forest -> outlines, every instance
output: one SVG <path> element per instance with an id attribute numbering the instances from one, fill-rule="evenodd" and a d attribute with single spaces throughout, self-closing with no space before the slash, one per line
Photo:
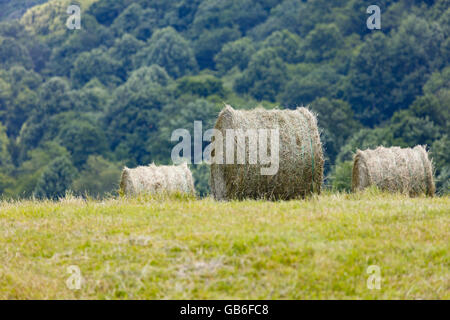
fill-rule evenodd
<path id="1" fill-rule="evenodd" d="M 317 114 L 326 157 L 324 185 L 329 189 L 346 191 L 350 189 L 352 157 L 357 149 L 373 148 L 379 145 L 408 147 L 426 145 L 433 159 L 438 194 L 450 194 L 450 0 L 380 0 L 376 3 L 381 9 L 381 30 L 368 30 L 366 8 L 375 3 L 358 0 L 172 0 L 68 0 L 32 1 L 0 1 L 0 195 L 4 198 L 59 198 L 70 192 L 79 196 L 102 197 L 116 194 L 122 168 L 152 163 L 171 164 L 171 150 L 176 143 L 170 140 L 172 131 L 181 127 L 193 131 L 194 121 L 202 121 L 204 130 L 211 128 L 225 102 L 238 109 L 249 109 L 260 105 L 266 108 L 293 108 L 306 105 Z M 208 194 L 208 165 L 191 165 L 198 193 L 203 196 Z M 71 3 L 81 6 L 81 30 L 71 30 L 66 27 L 67 8 Z"/>

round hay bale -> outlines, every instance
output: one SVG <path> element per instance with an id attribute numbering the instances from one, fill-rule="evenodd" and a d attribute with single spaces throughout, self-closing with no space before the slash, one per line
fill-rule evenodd
<path id="1" fill-rule="evenodd" d="M 194 184 L 192 174 L 186 163 L 184 163 L 178 166 L 157 166 L 154 164 L 147 166 L 142 166 L 132 169 L 125 167 L 122 173 L 120 186 L 121 192 L 125 195 L 150 194 L 167 193 L 174 193 L 178 192 L 183 193 L 195 194 Z"/>
<path id="2" fill-rule="evenodd" d="M 398 192 L 415 196 L 422 194 L 433 196 L 435 192 L 435 188 L 432 163 L 429 159 L 426 149 L 422 146 L 417 146 L 414 148 L 410 148 L 390 147 L 392 148 L 379 147 L 374 150 L 369 149 L 364 151 L 358 150 L 354 158 L 352 177 L 352 191 L 362 190 L 367 187 L 373 185 L 377 186 L 381 190 L 392 192 Z"/>
<path id="3" fill-rule="evenodd" d="M 253 110 L 235 110 L 230 106 L 226 105 L 219 115 L 214 128 L 222 134 L 222 143 L 218 143 L 215 134 L 213 139 L 211 157 L 211 173 L 210 178 L 211 192 L 216 200 L 247 199 L 285 200 L 302 197 L 314 193 L 320 193 L 323 177 L 324 157 L 316 117 L 307 109 L 302 107 L 295 110 L 267 110 L 259 107 Z M 273 163 L 268 164 L 261 155 L 261 151 L 272 157 L 276 153 L 278 160 L 278 169 L 274 174 L 265 172 Z M 257 144 L 258 155 L 250 161 L 250 147 Z M 237 134 L 233 137 L 226 137 L 230 128 L 244 135 L 244 140 Z M 271 130 L 277 130 L 278 134 L 276 139 L 278 146 L 273 147 Z M 231 164 L 226 157 L 231 148 L 233 153 L 237 155 Z M 245 154 L 245 162 L 237 161 L 239 150 Z M 267 136 L 267 149 L 263 144 Z M 265 137 L 261 134 L 261 130 L 267 132 Z"/>

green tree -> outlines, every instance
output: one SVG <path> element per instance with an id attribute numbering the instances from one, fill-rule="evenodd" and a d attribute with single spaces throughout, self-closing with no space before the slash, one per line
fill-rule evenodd
<path id="1" fill-rule="evenodd" d="M 3 37 L 13 38 L 18 39 L 23 37 L 26 36 L 25 27 L 20 21 L 16 20 L 11 20 L 7 21 L 1 21 L 0 24 L 0 36 Z"/>
<path id="2" fill-rule="evenodd" d="M 280 99 L 282 104 L 290 108 L 294 108 L 297 106 L 309 104 L 317 98 L 323 97 L 332 98 L 336 95 L 337 86 L 342 76 L 336 73 L 334 69 L 327 65 L 325 65 L 315 69 L 305 76 L 298 75 L 293 77 L 286 85 L 283 91 L 280 95 Z"/>
<path id="3" fill-rule="evenodd" d="M 30 39 L 26 44 L 30 57 L 32 60 L 34 70 L 37 72 L 43 73 L 51 54 L 51 50 L 48 44 L 39 39 Z"/>
<path id="4" fill-rule="evenodd" d="M 10 195 L 12 189 L 15 182 L 9 175 L 12 168 L 12 162 L 10 154 L 8 150 L 9 140 L 6 134 L 6 129 L 0 122 L 0 196 Z"/>
<path id="5" fill-rule="evenodd" d="M 100 83 L 97 78 L 95 78 L 87 83 L 82 89 L 72 92 L 71 97 L 73 100 L 73 110 L 83 113 L 91 113 L 93 118 L 97 118 L 101 116 L 106 110 L 108 106 L 110 99 L 110 91 Z"/>
<path id="6" fill-rule="evenodd" d="M 361 126 L 354 118 L 353 112 L 349 104 L 341 100 L 329 100 L 326 98 L 320 98 L 313 101 L 310 108 L 318 114 L 318 124 L 322 131 L 321 138 L 326 151 L 326 155 L 331 163 L 335 163 L 335 159 L 341 148 L 346 142 L 350 136 L 359 130 Z"/>
<path id="7" fill-rule="evenodd" d="M 318 24 L 308 35 L 305 40 L 304 48 L 305 52 L 305 60 L 308 62 L 321 62 L 325 60 L 331 59 L 335 57 L 337 53 L 337 50 L 341 48 L 343 44 L 343 39 L 340 31 L 336 25 L 332 24 Z"/>
<path id="8" fill-rule="evenodd" d="M 193 176 L 196 193 L 201 197 L 205 197 L 209 195 L 210 193 L 210 188 L 209 184 L 210 176 L 210 166 L 206 164 L 201 164 L 199 165 L 191 165 L 190 168 L 192 172 Z"/>
<path id="9" fill-rule="evenodd" d="M 132 59 L 135 54 L 145 46 L 144 42 L 137 39 L 132 35 L 128 34 L 124 34 L 121 38 L 116 38 L 114 44 L 108 51 L 109 56 L 110 56 L 117 61 L 121 62 L 122 66 L 122 69 L 129 73 L 133 68 Z"/>
<path id="10" fill-rule="evenodd" d="M 4 170 L 6 168 L 12 164 L 11 157 L 8 150 L 9 140 L 7 135 L 6 134 L 6 129 L 0 122 L 0 171 Z"/>
<path id="11" fill-rule="evenodd" d="M 437 176 L 436 181 L 437 190 L 438 194 L 443 195 L 449 195 L 450 193 L 450 166 L 446 166 L 441 169 L 441 170 L 439 175 Z"/>
<path id="12" fill-rule="evenodd" d="M 235 81 L 235 90 L 239 93 L 248 93 L 258 100 L 262 100 L 275 101 L 277 95 L 282 88 L 286 80 L 285 76 L 287 70 L 285 65 L 281 59 L 279 58 L 275 49 L 270 48 L 268 49 L 262 49 L 252 56 L 251 60 L 248 67 L 244 72 L 242 76 Z"/>
<path id="13" fill-rule="evenodd" d="M 407 110 L 403 110 L 395 113 L 391 119 L 388 128 L 396 139 L 403 142 L 408 146 L 413 146 L 418 144 L 425 145 L 423 144 L 429 145 L 440 136 L 440 129 L 428 116 L 421 118 L 414 116 Z"/>
<path id="14" fill-rule="evenodd" d="M 375 33 L 370 35 L 361 47 L 358 55 L 353 58 L 349 76 L 349 81 L 344 90 L 348 97 L 349 101 L 357 116 L 365 125 L 372 125 L 379 121 L 387 119 L 393 113 L 390 109 L 388 114 L 386 102 L 388 99 L 386 91 L 395 86 L 395 80 L 392 76 L 390 66 L 388 38 L 383 33 Z"/>
<path id="15" fill-rule="evenodd" d="M 0 121 L 6 126 L 8 135 L 13 137 L 17 136 L 23 124 L 32 113 L 37 109 L 39 104 L 38 89 L 42 81 L 41 77 L 36 73 L 30 70 L 27 70 L 21 66 L 14 66 L 7 72 L 0 72 Z"/>
<path id="16" fill-rule="evenodd" d="M 70 83 L 66 79 L 58 77 L 53 77 L 44 83 L 41 87 L 39 91 L 39 112 L 47 115 L 51 115 L 70 110 L 72 107 L 72 100 L 70 94 Z"/>
<path id="17" fill-rule="evenodd" d="M 200 68 L 203 69 L 207 68 L 211 69 L 215 68 L 214 56 L 219 52 L 225 43 L 239 39 L 242 36 L 237 28 L 222 28 L 216 29 L 208 30 L 202 33 L 201 37 L 196 40 L 193 45 L 196 58 Z"/>
<path id="18" fill-rule="evenodd" d="M 123 87 L 126 92 L 144 92 L 147 86 L 156 85 L 162 87 L 166 87 L 170 85 L 172 80 L 164 68 L 159 66 L 160 65 L 154 65 L 142 67 L 133 71 L 130 76 L 127 80 Z"/>
<path id="19" fill-rule="evenodd" d="M 91 15 L 84 13 L 82 20 L 82 28 L 75 32 L 68 30 L 69 33 L 60 38 L 51 38 L 51 42 L 55 42 L 58 43 L 53 49 L 47 66 L 51 74 L 55 76 L 69 77 L 74 63 L 79 55 L 84 52 L 87 52 L 102 46 L 110 47 L 113 43 L 114 38 L 111 30 L 99 24 Z"/>
<path id="20" fill-rule="evenodd" d="M 171 80 L 163 68 L 153 65 L 153 66 L 140 68 L 132 73 L 127 82 L 115 90 L 111 104 L 104 118 L 105 125 L 108 129 L 108 137 L 110 140 L 110 146 L 119 160 L 127 160 L 126 165 L 131 166 L 138 164 L 147 164 L 159 157 L 159 149 L 151 148 L 158 135 L 159 123 L 162 115 L 160 110 L 171 101 L 172 95 L 170 88 Z"/>
<path id="21" fill-rule="evenodd" d="M 450 146 L 450 137 L 447 135 L 443 135 L 442 137 L 434 142 L 431 147 L 431 152 L 433 160 L 435 167 L 438 172 L 438 174 L 440 170 L 446 166 L 450 166 L 450 152 L 449 154 Z"/>
<path id="22" fill-rule="evenodd" d="M 103 1 L 98 1 L 92 4 L 89 8 L 88 13 L 95 17 L 96 20 L 101 24 L 107 25 L 107 26 L 111 25 L 114 21 L 120 14 L 124 12 L 127 7 L 132 2 L 129 0 L 101 0 Z"/>
<path id="23" fill-rule="evenodd" d="M 120 166 L 109 161 L 100 156 L 94 156 L 92 155 L 88 157 L 87 161 L 79 175 L 79 177 L 73 181 L 72 189 L 76 194 L 83 195 L 88 195 L 94 197 L 102 197 L 116 194 L 119 187 L 119 183 L 121 172 Z"/>
<path id="24" fill-rule="evenodd" d="M 285 106 L 291 108 L 308 103 L 317 114 L 326 153 L 326 174 L 331 178 L 357 148 L 398 145 L 403 147 L 428 144 L 436 161 L 436 183 L 440 189 L 446 188 L 450 170 L 443 154 L 447 151 L 446 136 L 450 136 L 450 23 L 448 0 L 378 0 L 382 11 L 382 31 L 370 31 L 365 26 L 367 6 L 356 0 L 259 0 L 93 0 L 82 0 L 82 30 L 68 30 L 64 25 L 67 16 L 59 0 L 28 10 L 20 20 L 10 13 L 22 14 L 27 5 L 44 0 L 18 0 L 0 4 L 0 119 L 6 138 L 8 165 L 0 167 L 3 195 L 30 196 L 48 163 L 61 156 L 68 157 L 76 168 L 94 174 L 99 166 L 111 167 L 120 162 L 130 166 L 152 162 L 165 163 L 170 162 L 171 132 L 179 127 L 191 130 L 194 120 L 202 120 L 205 129 L 212 127 L 224 101 L 240 108 Z M 80 178 L 78 187 L 91 182 L 90 190 L 101 190 L 94 182 Z"/>
<path id="25" fill-rule="evenodd" d="M 213 95 L 217 95 L 221 97 L 225 97 L 225 90 L 222 82 L 220 79 L 210 75 L 204 76 L 189 76 L 181 78 L 177 81 L 177 95 L 189 94 L 198 96 L 203 97 L 207 97 Z"/>
<path id="26" fill-rule="evenodd" d="M 61 157 L 70 157 L 68 151 L 57 143 L 53 141 L 49 142 L 45 142 L 39 147 L 28 152 L 25 159 L 16 170 L 15 178 L 16 182 L 12 194 L 18 195 L 22 197 L 30 197 L 34 190 L 38 181 L 42 175 L 43 171 L 47 168 L 48 164 L 55 159 Z"/>
<path id="27" fill-rule="evenodd" d="M 191 135 L 192 150 L 193 151 L 194 121 L 199 121 L 202 123 L 203 131 L 214 128 L 214 126 L 217 115 L 222 107 L 221 105 L 210 102 L 204 99 L 197 99 L 187 103 L 182 100 L 179 100 L 163 107 L 162 113 L 163 115 L 159 123 L 160 130 L 158 136 L 158 144 L 155 143 L 152 149 L 159 150 L 158 159 L 164 160 L 170 158 L 172 149 L 176 143 L 170 141 L 171 139 L 172 132 L 177 129 L 185 129 L 189 131 Z M 206 147 L 207 143 L 203 143 L 203 147 Z"/>
<path id="28" fill-rule="evenodd" d="M 392 35 L 387 36 L 378 32 L 368 37 L 353 60 L 349 76 L 349 83 L 344 91 L 359 118 L 367 125 L 372 126 L 390 118 L 395 111 L 403 109 L 414 101 L 415 97 L 421 94 L 423 86 L 427 79 L 426 75 L 443 65 L 440 49 L 444 36 L 441 30 L 435 24 L 431 24 L 421 18 L 409 16 Z"/>
<path id="29" fill-rule="evenodd" d="M 302 55 L 301 48 L 302 48 L 301 39 L 296 35 L 286 30 L 281 31 L 277 31 L 273 33 L 263 42 L 262 46 L 265 48 L 272 48 L 276 50 L 280 58 L 289 63 L 296 63 L 300 61 Z"/>
<path id="30" fill-rule="evenodd" d="M 86 121 L 76 120 L 61 127 L 59 135 L 61 141 L 61 145 L 67 149 L 71 154 L 73 164 L 78 168 L 82 167 L 90 155 L 100 155 L 105 154 L 108 148 L 105 133 L 98 125 L 92 124 Z"/>
<path id="31" fill-rule="evenodd" d="M 448 134 L 445 134 L 439 139 L 434 142 L 431 147 L 431 157 L 432 157 L 435 170 L 436 180 L 436 186 L 439 194 L 450 194 L 450 152 L 449 154 L 450 146 L 450 139 Z"/>
<path id="32" fill-rule="evenodd" d="M 300 19 L 307 4 L 302 0 L 288 0 L 272 3 L 270 5 L 274 7 L 270 10 L 270 16 L 266 20 L 249 31 L 249 35 L 259 40 L 262 40 L 266 38 L 275 31 L 286 29 L 293 33 L 299 34 L 298 29 L 298 25 L 304 25 L 308 19 Z M 301 36 L 305 36 L 305 34 L 300 34 Z M 330 3 L 326 4 L 329 6 Z"/>
<path id="33" fill-rule="evenodd" d="M 72 81 L 76 86 L 81 87 L 92 79 L 97 78 L 103 85 L 112 85 L 112 86 L 120 84 L 125 78 L 125 73 L 120 62 L 114 59 L 101 49 L 95 49 L 91 51 L 82 53 L 75 60 L 71 74 Z"/>
<path id="34" fill-rule="evenodd" d="M 209 30 L 217 28 L 232 27 L 238 26 L 240 32 L 244 34 L 253 27 L 259 23 L 265 20 L 270 9 L 269 7 L 263 8 L 271 0 L 267 1 L 237 0 L 224 1 L 218 0 L 209 0 L 201 2 L 195 15 L 195 18 L 192 24 L 192 30 L 195 38 L 199 38 L 205 30 Z"/>
<path id="35" fill-rule="evenodd" d="M 34 191 L 35 196 L 42 199 L 51 199 L 56 200 L 65 196 L 66 193 L 71 185 L 74 178 L 76 174 L 76 170 L 68 157 L 60 157 L 53 160 L 44 171 L 38 181 Z"/>
<path id="36" fill-rule="evenodd" d="M 14 190 L 15 179 L 4 173 L 3 174 L 0 170 L 0 199 L 3 198 L 8 198 L 15 195 L 13 190 Z"/>
<path id="37" fill-rule="evenodd" d="M 116 35 L 120 36 L 126 33 L 131 34 L 141 40 L 145 40 L 151 36 L 153 32 L 158 26 L 158 18 L 156 10 L 152 9 L 144 9 L 137 3 L 132 3 L 115 19 L 111 27 L 114 31 Z"/>
<path id="38" fill-rule="evenodd" d="M 187 41 L 171 27 L 157 30 L 148 41 L 148 45 L 136 54 L 134 62 L 136 67 L 149 66 L 153 64 L 156 64 L 166 69 L 169 75 L 175 78 L 196 72 L 197 68 L 197 64 L 192 50 L 188 41 Z"/>
<path id="39" fill-rule="evenodd" d="M 446 101 L 449 102 L 448 98 L 450 95 L 450 90 L 446 90 L 449 96 L 445 98 L 444 92 L 440 92 L 442 93 L 441 97 L 437 96 L 438 95 L 426 94 L 426 95 L 417 97 L 407 112 L 416 117 L 423 118 L 427 117 L 431 121 L 437 125 L 441 127 L 446 127 L 450 122 L 450 113 L 449 109 L 445 104 L 441 103 Z"/>
<path id="40" fill-rule="evenodd" d="M 245 37 L 235 41 L 227 43 L 223 46 L 220 52 L 214 58 L 217 70 L 223 74 L 227 72 L 236 66 L 243 70 L 247 67 L 251 57 L 254 53 L 255 49 L 251 39 Z"/>
<path id="41" fill-rule="evenodd" d="M 15 39 L 9 38 L 0 37 L 0 66 L 5 69 L 9 69 L 11 67 L 15 65 L 19 65 L 23 66 L 28 69 L 31 69 L 33 66 L 32 60 L 26 47 L 21 44 L 17 41 Z"/>
<path id="42" fill-rule="evenodd" d="M 352 187 L 352 175 L 353 161 L 346 161 L 344 162 L 340 162 L 336 163 L 330 176 L 331 184 L 333 190 L 341 191 L 350 192 Z"/>
<path id="43" fill-rule="evenodd" d="M 447 129 L 446 133 L 450 134 L 450 108 L 447 106 L 450 105 L 450 65 L 439 72 L 434 72 L 426 83 L 423 88 L 424 96 L 417 98 L 411 107 L 413 113 L 417 116 L 423 117 L 424 116 L 429 116 L 431 120 L 442 127 Z"/>
<path id="44" fill-rule="evenodd" d="M 395 141 L 392 133 L 389 128 L 381 127 L 373 129 L 364 128 L 357 132 L 356 134 L 352 135 L 345 145 L 341 149 L 337 157 L 337 162 L 341 162 L 348 161 L 352 160 L 354 154 L 358 149 L 362 150 L 369 149 L 369 148 L 373 149 L 379 146 L 389 147 L 394 145 L 403 146 L 404 148 L 405 144 L 401 145 Z"/>

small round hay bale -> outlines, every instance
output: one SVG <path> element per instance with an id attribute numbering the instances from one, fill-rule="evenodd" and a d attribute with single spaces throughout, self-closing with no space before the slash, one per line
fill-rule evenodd
<path id="1" fill-rule="evenodd" d="M 230 106 L 226 105 L 219 115 L 214 128 L 222 134 L 222 144 L 217 142 L 214 135 L 211 157 L 211 173 L 210 178 L 211 192 L 216 200 L 251 199 L 285 200 L 302 197 L 314 193 L 320 193 L 323 177 L 324 157 L 316 117 L 307 109 L 302 107 L 295 110 L 267 110 L 259 107 L 253 110 L 235 110 Z M 264 170 L 271 166 L 261 160 L 261 131 L 278 130 L 278 171 L 274 174 L 261 174 Z M 237 152 L 245 153 L 245 162 L 236 161 L 231 163 L 226 159 L 226 155 L 229 150 L 228 141 L 232 144 L 237 159 Z M 250 141 L 257 142 L 258 155 L 256 163 L 249 161 Z M 234 129 L 234 132 L 244 132 L 246 139 L 239 142 L 237 135 L 232 139 L 227 137 L 227 129 Z M 267 133 L 267 148 L 263 148 L 267 155 L 272 155 L 271 133 Z M 224 162 L 219 162 L 221 157 Z"/>
<path id="2" fill-rule="evenodd" d="M 120 186 L 121 192 L 125 195 L 150 194 L 169 193 L 174 193 L 178 192 L 183 193 L 195 194 L 194 184 L 192 174 L 186 163 L 184 163 L 178 166 L 157 166 L 154 164 L 147 166 L 142 166 L 132 169 L 125 167 L 122 173 Z"/>
<path id="3" fill-rule="evenodd" d="M 367 187 L 373 185 L 377 186 L 381 190 L 392 192 L 398 192 L 415 196 L 422 194 L 433 196 L 435 192 L 435 188 L 432 163 L 429 159 L 426 149 L 422 146 L 417 146 L 414 148 L 410 148 L 390 147 L 392 148 L 379 147 L 374 150 L 369 149 L 364 151 L 358 150 L 354 158 L 352 177 L 352 191 L 362 190 Z"/>

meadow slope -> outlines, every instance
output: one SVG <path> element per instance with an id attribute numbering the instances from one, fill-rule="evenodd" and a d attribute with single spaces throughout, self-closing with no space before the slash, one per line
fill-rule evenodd
<path id="1" fill-rule="evenodd" d="M 0 202 L 0 299 L 7 299 L 245 299 L 343 299 L 450 299 L 450 197 L 410 199 L 404 196 L 380 194 L 373 190 L 362 194 L 328 194 L 302 201 L 276 202 L 252 201 L 219 203 L 212 200 L 174 199 L 123 198 L 99 201 L 66 198 L 58 202 Z M 367 267 L 376 264 L 381 270 L 381 290 L 369 290 L 367 286 Z M 80 290 L 70 290 L 65 283 L 70 276 L 67 268 L 72 265 L 78 266 L 84 279 Z"/>

